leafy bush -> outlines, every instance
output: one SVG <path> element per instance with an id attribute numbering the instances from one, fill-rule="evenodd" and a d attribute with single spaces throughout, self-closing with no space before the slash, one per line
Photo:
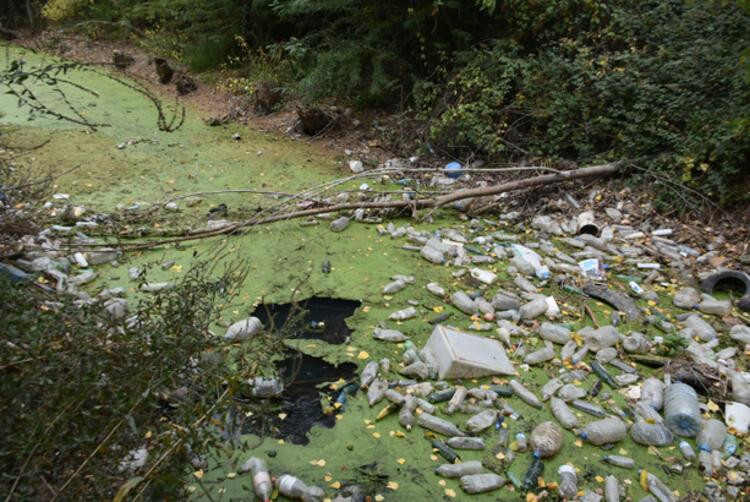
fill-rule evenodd
<path id="1" fill-rule="evenodd" d="M 682 181 L 724 204 L 745 199 L 750 174 L 745 167 L 750 159 L 750 86 L 738 59 L 749 43 L 750 18 L 730 3 L 718 2 L 685 3 L 677 2 L 612 2 L 604 17 L 597 17 L 598 29 L 564 34 L 533 49 L 502 40 L 457 55 L 460 68 L 444 85 L 445 92 L 420 95 L 418 105 L 425 120 L 431 112 L 429 135 L 434 142 L 458 153 L 475 152 L 492 157 L 566 159 L 582 162 L 610 159 L 633 159 L 638 166 L 665 174 L 675 181 Z M 594 25 L 559 13 L 566 26 Z M 583 10 L 579 16 L 589 20 L 592 12 Z"/>
<path id="2" fill-rule="evenodd" d="M 221 421 L 215 420 L 235 407 L 233 397 L 245 379 L 266 368 L 282 340 L 264 335 L 251 344 L 243 344 L 230 348 L 208 332 L 210 324 L 216 320 L 221 306 L 230 299 L 243 275 L 241 266 L 218 274 L 205 263 L 190 270 L 174 289 L 160 292 L 135 304 L 131 299 L 132 318 L 118 322 L 106 313 L 102 299 L 90 304 L 72 296 L 48 297 L 31 285 L 12 285 L 0 274 L 0 306 L 3 312 L 3 342 L 0 346 L 0 393 L 5 407 L 0 422 L 4 438 L 0 451 L 0 465 L 3 470 L 2 493 L 13 494 L 12 500 L 48 500 L 56 491 L 61 499 L 90 500 L 111 499 L 126 480 L 133 479 L 133 493 L 143 490 L 147 499 L 185 499 L 186 475 L 201 467 L 219 440 Z M 148 454 L 141 467 L 127 466 L 128 455 L 143 447 Z"/>

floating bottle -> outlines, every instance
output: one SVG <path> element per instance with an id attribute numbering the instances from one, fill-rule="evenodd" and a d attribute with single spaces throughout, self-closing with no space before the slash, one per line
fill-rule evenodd
<path id="1" fill-rule="evenodd" d="M 619 502 L 620 498 L 619 483 L 616 477 L 612 475 L 608 475 L 605 479 L 605 488 L 604 486 L 605 500 L 607 502 Z"/>
<path id="2" fill-rule="evenodd" d="M 533 453 L 536 458 L 548 458 L 553 456 L 558 453 L 562 446 L 563 438 L 563 432 L 559 426 L 550 421 L 539 423 L 532 431 L 530 437 L 530 442 Z"/>
<path id="3" fill-rule="evenodd" d="M 269 502 L 273 491 L 273 487 L 268 470 L 264 461 L 256 457 L 252 457 L 244 463 L 240 469 L 241 472 L 251 472 L 253 487 L 256 496 L 265 502 Z"/>
<path id="4" fill-rule="evenodd" d="M 571 464 L 563 464 L 558 469 L 558 475 L 560 479 L 558 486 L 558 492 L 560 496 L 569 500 L 574 500 L 577 496 L 578 491 L 577 482 L 577 477 L 575 469 Z"/>
<path id="5" fill-rule="evenodd" d="M 693 437 L 697 435 L 701 427 L 701 418 L 697 394 L 693 388 L 686 384 L 682 383 L 673 383 L 666 388 L 664 394 L 664 414 L 666 426 L 674 433 L 681 436 Z"/>
<path id="6" fill-rule="evenodd" d="M 509 382 L 509 384 L 515 395 L 531 406 L 541 409 L 542 405 L 538 398 L 529 390 L 521 384 L 521 383 L 514 379 Z"/>
<path id="7" fill-rule="evenodd" d="M 460 479 L 460 483 L 462 488 L 465 492 L 470 494 L 483 493 L 497 489 L 503 486 L 506 482 L 505 478 L 493 473 L 485 473 L 481 474 L 475 474 L 462 476 Z"/>
<path id="8" fill-rule="evenodd" d="M 378 362 L 372 361 L 368 362 L 360 375 L 360 388 L 365 389 L 375 380 L 379 367 Z"/>
<path id="9" fill-rule="evenodd" d="M 605 462 L 622 468 L 631 469 L 635 467 L 635 462 L 633 458 L 623 456 L 615 455 L 606 455 L 602 458 Z"/>
<path id="10" fill-rule="evenodd" d="M 478 474 L 483 471 L 483 467 L 480 461 L 465 461 L 467 462 L 458 463 L 444 464 L 436 468 L 435 469 L 435 473 L 441 476 L 449 478 L 458 478 L 467 475 Z"/>
<path id="11" fill-rule="evenodd" d="M 626 424 L 620 419 L 616 417 L 610 417 L 595 421 L 586 425 L 580 434 L 582 438 L 597 446 L 618 442 L 625 438 L 627 434 Z"/>
<path id="12" fill-rule="evenodd" d="M 460 431 L 454 424 L 446 420 L 439 418 L 428 413 L 421 413 L 416 422 L 422 427 L 450 437 L 457 436 L 464 436 L 465 434 Z"/>
<path id="13" fill-rule="evenodd" d="M 301 499 L 305 501 L 320 500 L 325 496 L 325 492 L 320 488 L 316 486 L 309 486 L 299 479 L 289 474 L 283 474 L 276 479 L 275 484 L 278 489 L 280 494 L 292 499 Z"/>
<path id="14" fill-rule="evenodd" d="M 630 429 L 631 438 L 638 444 L 650 446 L 665 446 L 671 444 L 675 438 L 667 427 L 660 423 L 649 423 L 644 420 L 638 420 Z"/>
<path id="15" fill-rule="evenodd" d="M 446 413 L 450 415 L 457 411 L 466 398 L 468 391 L 465 386 L 457 386 L 454 392 L 449 401 L 446 409 Z"/>
<path id="16" fill-rule="evenodd" d="M 550 406 L 554 416 L 565 429 L 572 429 L 578 427 L 578 419 L 576 416 L 563 400 L 556 398 L 550 398 Z"/>

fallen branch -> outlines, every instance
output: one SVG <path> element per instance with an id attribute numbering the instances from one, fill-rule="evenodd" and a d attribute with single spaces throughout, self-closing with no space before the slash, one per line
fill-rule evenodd
<path id="1" fill-rule="evenodd" d="M 616 173 L 619 168 L 619 163 L 610 163 L 601 165 L 591 166 L 568 171 L 562 171 L 484 187 L 457 190 L 441 196 L 424 199 L 345 203 L 281 213 L 268 216 L 259 215 L 253 218 L 228 225 L 217 229 L 198 231 L 185 236 L 168 239 L 119 246 L 123 251 L 149 249 L 155 247 L 223 235 L 230 234 L 242 228 L 328 213 L 360 209 L 396 209 L 411 208 L 415 210 L 427 208 L 436 209 L 460 200 L 485 197 L 567 181 L 587 178 L 608 176 Z"/>

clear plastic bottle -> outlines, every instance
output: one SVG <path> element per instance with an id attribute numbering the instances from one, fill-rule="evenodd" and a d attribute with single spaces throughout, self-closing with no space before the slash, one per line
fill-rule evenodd
<path id="1" fill-rule="evenodd" d="M 292 499 L 301 499 L 306 501 L 321 500 L 325 495 L 324 491 L 320 488 L 316 486 L 309 486 L 299 479 L 288 474 L 283 474 L 276 479 L 275 484 L 278 489 L 280 494 Z"/>
<path id="2" fill-rule="evenodd" d="M 691 460 L 695 458 L 695 453 L 691 445 L 686 441 L 682 440 L 679 444 L 679 448 L 682 454 L 687 460 Z"/>
<path id="3" fill-rule="evenodd" d="M 524 359 L 524 362 L 529 365 L 534 365 L 538 364 L 554 359 L 555 355 L 556 355 L 553 347 L 550 342 L 546 342 L 545 347 L 544 347 L 526 355 Z"/>
<path id="4" fill-rule="evenodd" d="M 515 438 L 517 446 L 517 450 L 520 452 L 525 452 L 528 448 L 528 441 L 526 435 L 522 432 L 520 432 L 515 435 Z"/>
<path id="5" fill-rule="evenodd" d="M 466 475 L 479 474 L 484 470 L 481 461 L 466 461 L 466 462 L 451 464 L 444 464 L 436 468 L 435 469 L 435 473 L 443 477 L 452 478 L 458 478 Z"/>
<path id="6" fill-rule="evenodd" d="M 720 421 L 716 419 L 710 419 L 703 422 L 701 430 L 696 439 L 699 451 L 699 459 L 700 467 L 706 475 L 711 475 L 714 469 L 713 452 L 721 450 L 726 437 L 726 426 Z"/>
<path id="7" fill-rule="evenodd" d="M 682 383 L 674 383 L 665 388 L 664 399 L 664 414 L 666 426 L 674 433 L 681 436 L 692 437 L 697 435 L 701 426 L 701 418 L 697 394 L 693 388 L 686 384 Z"/>
<path id="8" fill-rule="evenodd" d="M 553 414 L 560 424 L 566 429 L 572 429 L 578 427 L 578 419 L 576 416 L 563 400 L 554 397 L 550 399 L 550 406 Z"/>
<path id="9" fill-rule="evenodd" d="M 483 493 L 497 489 L 503 486 L 506 482 L 505 478 L 493 473 L 485 473 L 483 474 L 475 474 L 462 476 L 460 480 L 461 486 L 465 492 L 470 494 Z"/>
<path id="10" fill-rule="evenodd" d="M 648 471 L 646 475 L 648 491 L 660 502 L 674 502 L 677 500 L 669 489 L 658 477 Z"/>
<path id="11" fill-rule="evenodd" d="M 367 388 L 375 379 L 377 375 L 379 367 L 378 363 L 374 361 L 369 361 L 366 365 L 360 375 L 360 388 L 363 389 Z"/>
<path id="12" fill-rule="evenodd" d="M 484 450 L 485 446 L 485 442 L 483 438 L 477 437 L 453 437 L 446 440 L 446 443 L 449 447 L 457 449 L 476 450 Z"/>
<path id="13" fill-rule="evenodd" d="M 446 410 L 447 414 L 451 415 L 457 411 L 466 398 L 468 391 L 466 387 L 462 386 L 457 386 L 453 395 L 450 399 L 447 406 Z"/>
<path id="14" fill-rule="evenodd" d="M 607 502 L 619 502 L 620 498 L 619 482 L 616 477 L 612 475 L 608 475 L 605 479 L 605 488 L 604 486 L 605 500 Z"/>
<path id="15" fill-rule="evenodd" d="M 465 436 L 453 423 L 427 413 L 421 413 L 417 419 L 417 423 L 422 427 L 446 436 L 452 437 L 457 436 Z"/>
<path id="16" fill-rule="evenodd" d="M 563 431 L 559 426 L 550 421 L 539 423 L 532 431 L 530 437 L 530 444 L 535 457 L 540 458 L 548 458 L 553 456 L 558 453 L 562 446 L 563 438 Z"/>
<path id="17" fill-rule="evenodd" d="M 540 337 L 551 342 L 563 345 L 571 340 L 571 330 L 562 325 L 545 322 L 539 327 L 539 333 Z"/>
<path id="18" fill-rule="evenodd" d="M 664 385 L 662 381 L 654 377 L 650 377 L 643 381 L 641 388 L 641 395 L 640 400 L 648 405 L 655 410 L 661 410 L 664 400 Z"/>
<path id="19" fill-rule="evenodd" d="M 563 382 L 557 378 L 552 378 L 545 383 L 541 390 L 542 394 L 542 401 L 546 401 L 556 394 L 559 389 L 563 386 Z"/>
<path id="20" fill-rule="evenodd" d="M 732 303 L 728 300 L 722 301 L 718 300 L 707 294 L 702 294 L 702 301 L 699 303 L 698 308 L 703 313 L 721 316 L 727 315 L 731 311 Z"/>
<path id="21" fill-rule="evenodd" d="M 518 244 L 512 244 L 511 248 L 514 253 L 514 257 L 512 261 L 521 270 L 526 273 L 532 272 L 540 279 L 545 279 L 549 278 L 550 274 L 549 268 L 542 262 L 541 256 L 534 251 L 525 246 Z"/>
<path id="22" fill-rule="evenodd" d="M 548 307 L 548 303 L 544 297 L 539 297 L 525 304 L 520 307 L 519 312 L 521 319 L 533 319 L 543 314 L 547 311 Z"/>
<path id="23" fill-rule="evenodd" d="M 241 472 L 250 472 L 252 476 L 253 488 L 256 496 L 265 502 L 270 502 L 273 488 L 269 472 L 264 461 L 256 457 L 252 457 L 246 461 L 240 469 Z"/>
<path id="24" fill-rule="evenodd" d="M 626 424 L 620 419 L 616 417 L 610 417 L 592 422 L 585 426 L 579 435 L 584 439 L 597 446 L 621 441 L 627 434 Z"/>
<path id="25" fill-rule="evenodd" d="M 521 383 L 514 379 L 509 382 L 509 384 L 515 395 L 528 404 L 536 408 L 541 408 L 542 404 L 536 396 L 536 395 L 521 384 Z"/>
<path id="26" fill-rule="evenodd" d="M 367 392 L 367 397 L 369 406 L 373 406 L 378 403 L 384 398 L 386 390 L 388 390 L 388 385 L 386 381 L 379 379 L 375 379 L 369 386 Z"/>
<path id="27" fill-rule="evenodd" d="M 561 355 L 560 357 L 562 361 L 568 361 L 572 359 L 578 349 L 577 343 L 573 340 L 571 340 L 562 347 L 561 351 Z"/>
<path id="28" fill-rule="evenodd" d="M 630 429 L 630 434 L 633 441 L 641 445 L 654 446 L 665 446 L 671 444 L 674 440 L 674 436 L 668 428 L 662 424 L 658 423 L 649 423 L 644 420 L 638 420 Z"/>
<path id="29" fill-rule="evenodd" d="M 575 469 L 571 464 L 563 464 L 558 469 L 558 474 L 560 478 L 558 489 L 560 496 L 569 500 L 573 500 L 577 495 L 578 491 L 577 482 L 577 477 Z"/>
<path id="30" fill-rule="evenodd" d="M 400 410 L 399 411 L 398 419 L 400 424 L 409 431 L 410 431 L 417 422 L 413 413 L 416 408 L 417 404 L 416 398 L 410 395 L 406 395 Z"/>
<path id="31" fill-rule="evenodd" d="M 493 425 L 497 419 L 497 412 L 493 409 L 486 409 L 474 415 L 467 420 L 466 425 L 466 430 L 473 434 L 477 434 Z"/>
<path id="32" fill-rule="evenodd" d="M 472 315 L 476 313 L 478 309 L 476 302 L 469 297 L 465 292 L 461 291 L 457 291 L 451 295 L 451 303 L 457 308 L 468 315 Z"/>
<path id="33" fill-rule="evenodd" d="M 602 458 L 605 462 L 622 468 L 631 469 L 635 467 L 635 463 L 634 459 L 628 457 L 616 455 L 606 455 Z"/>

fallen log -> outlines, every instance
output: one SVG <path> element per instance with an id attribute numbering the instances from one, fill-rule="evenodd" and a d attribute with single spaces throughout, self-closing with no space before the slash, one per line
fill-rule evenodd
<path id="1" fill-rule="evenodd" d="M 362 202 L 344 203 L 301 210 L 285 212 L 263 217 L 257 217 L 231 224 L 217 229 L 197 231 L 184 236 L 154 241 L 119 246 L 123 251 L 149 249 L 155 247 L 234 233 L 241 229 L 253 226 L 318 215 L 319 214 L 360 209 L 383 209 L 410 208 L 414 210 L 428 208 L 435 209 L 460 200 L 498 195 L 498 194 L 527 189 L 574 180 L 607 176 L 615 174 L 619 169 L 619 163 L 608 163 L 566 171 L 561 171 L 484 187 L 461 189 L 441 196 L 411 200 L 396 200 L 376 202 Z"/>

